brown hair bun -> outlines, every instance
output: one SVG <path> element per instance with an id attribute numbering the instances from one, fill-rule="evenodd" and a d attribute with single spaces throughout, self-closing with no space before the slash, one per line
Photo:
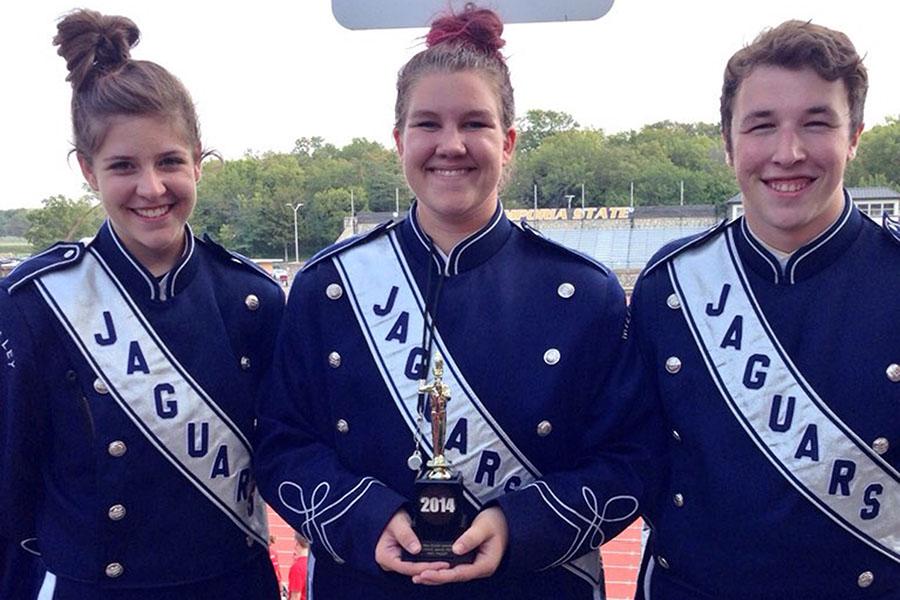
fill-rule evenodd
<path id="1" fill-rule="evenodd" d="M 69 73 L 66 78 L 75 90 L 80 89 L 96 75 L 112 71 L 124 65 L 130 57 L 130 49 L 138 43 L 140 36 L 139 28 L 130 19 L 120 16 L 107 16 L 91 10 L 83 9 L 68 14 L 59 22 L 53 44 L 58 46 L 57 53 L 65 59 Z"/>

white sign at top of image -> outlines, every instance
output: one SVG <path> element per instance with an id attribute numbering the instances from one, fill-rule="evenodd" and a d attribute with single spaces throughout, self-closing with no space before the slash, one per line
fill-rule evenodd
<path id="1" fill-rule="evenodd" d="M 438 15 L 446 11 L 450 6 L 455 11 L 462 11 L 470 2 L 466 0 L 332 0 L 332 11 L 338 23 L 349 29 L 374 29 L 412 27 L 425 27 Z M 483 0 L 472 3 L 481 8 L 489 8 L 496 11 L 505 23 L 595 20 L 600 18 L 610 10 L 614 0 L 556 0 L 550 1 L 520 0 Z"/>

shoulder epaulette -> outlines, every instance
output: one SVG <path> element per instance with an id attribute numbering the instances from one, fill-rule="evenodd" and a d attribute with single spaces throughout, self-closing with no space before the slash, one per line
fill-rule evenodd
<path id="1" fill-rule="evenodd" d="M 58 242 L 45 250 L 31 257 L 20 264 L 2 281 L 2 285 L 11 294 L 28 282 L 50 272 L 66 268 L 79 262 L 85 253 L 85 246 L 79 242 Z"/>
<path id="2" fill-rule="evenodd" d="M 691 248 L 701 245 L 722 231 L 731 224 L 737 222 L 725 219 L 717 224 L 702 232 L 683 238 L 674 241 L 667 244 L 660 249 L 643 270 L 642 275 L 648 274 L 658 266 L 664 263 L 685 251 Z"/>
<path id="3" fill-rule="evenodd" d="M 577 258 L 586 263 L 602 271 L 605 275 L 609 275 L 609 269 L 604 264 L 590 256 L 546 237 L 543 233 L 533 227 L 524 220 L 512 222 L 514 226 L 527 234 L 528 239 L 532 239 L 562 252 L 570 256 Z"/>
<path id="4" fill-rule="evenodd" d="M 900 216 L 894 216 L 884 213 L 882 221 L 882 226 L 885 231 L 896 243 L 900 244 Z"/>
<path id="5" fill-rule="evenodd" d="M 267 271 L 247 257 L 239 253 L 229 250 L 212 239 L 207 232 L 200 240 L 216 255 L 223 260 L 240 265 L 276 285 L 278 285 Z"/>
<path id="6" fill-rule="evenodd" d="M 309 269 L 315 265 L 325 260 L 350 248 L 363 244 L 376 238 L 384 234 L 398 224 L 390 220 L 381 223 L 371 230 L 348 238 L 332 245 L 318 252 L 305 263 L 301 270 L 301 272 Z"/>

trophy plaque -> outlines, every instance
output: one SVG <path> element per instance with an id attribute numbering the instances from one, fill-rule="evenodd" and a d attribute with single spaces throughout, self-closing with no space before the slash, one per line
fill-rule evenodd
<path id="1" fill-rule="evenodd" d="M 403 560 L 415 562 L 448 562 L 452 565 L 474 562 L 475 550 L 463 555 L 455 555 L 452 550 L 452 544 L 469 526 L 463 494 L 462 475 L 454 472 L 444 453 L 447 424 L 446 406 L 450 399 L 449 386 L 443 382 L 443 358 L 438 354 L 434 358 L 433 382 L 419 385 L 419 393 L 428 394 L 430 406 L 430 418 L 432 429 L 433 458 L 426 463 L 426 468 L 415 482 L 416 495 L 415 502 L 410 511 L 414 530 L 421 544 L 421 551 L 417 554 L 403 553 Z"/>

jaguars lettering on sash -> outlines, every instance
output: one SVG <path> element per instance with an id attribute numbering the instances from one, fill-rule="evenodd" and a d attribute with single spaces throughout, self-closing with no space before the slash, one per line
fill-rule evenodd
<path id="1" fill-rule="evenodd" d="M 801 462 L 819 463 L 822 459 L 817 423 L 811 422 L 800 422 L 795 419 L 796 396 L 777 393 L 766 393 L 765 386 L 773 358 L 764 353 L 753 353 L 745 360 L 741 385 L 750 392 L 760 391 L 760 400 L 769 404 L 768 428 L 774 435 L 790 437 L 795 448 L 794 458 Z M 831 459 L 830 475 L 826 493 L 831 496 L 850 496 L 857 470 L 857 463 L 848 457 L 837 456 Z M 881 509 L 879 498 L 884 492 L 884 486 L 877 482 L 870 482 L 865 485 L 859 510 L 859 519 L 872 520 L 879 516 Z M 719 345 L 723 349 L 741 350 L 744 331 L 744 314 L 734 314 Z M 726 283 L 722 287 L 717 301 L 706 304 L 705 313 L 708 318 L 715 319 L 724 316 L 732 286 Z"/>
<path id="2" fill-rule="evenodd" d="M 206 477 L 210 482 L 220 478 L 230 478 L 232 474 L 232 464 L 229 458 L 229 445 L 224 443 L 211 448 L 210 439 L 210 422 L 203 420 L 187 420 L 183 425 L 184 452 L 179 454 L 200 465 L 207 463 L 211 451 L 213 455 L 212 465 L 207 471 Z M 139 340 L 121 340 L 117 332 L 115 319 L 110 311 L 102 311 L 104 330 L 96 332 L 93 336 L 93 341 L 97 346 L 115 350 L 117 346 L 124 350 L 122 355 L 126 357 L 122 366 L 122 373 L 107 373 L 114 381 L 123 374 L 127 377 L 151 376 L 152 374 Z M 177 396 L 175 385 L 168 381 L 160 381 L 154 386 L 152 400 L 156 416 L 161 422 L 174 419 L 179 415 L 181 399 Z M 249 468 L 242 468 L 235 478 L 233 498 L 236 504 L 246 504 L 246 517 L 252 516 L 255 510 L 254 501 L 255 482 Z M 186 465 L 196 474 L 197 470 L 190 465 Z"/>
<path id="3" fill-rule="evenodd" d="M 410 317 L 409 311 L 400 309 L 396 305 L 399 287 L 395 285 L 391 288 L 385 301 L 371 305 L 371 313 L 379 318 L 392 320 L 393 324 L 389 329 L 384 342 L 406 345 L 409 333 Z M 500 453 L 484 448 L 479 454 L 473 481 L 467 483 L 493 488 L 502 483 L 504 492 L 509 492 L 521 486 L 522 478 L 514 474 L 501 483 L 496 475 L 504 464 Z M 445 451 L 457 450 L 462 458 L 469 454 L 469 422 L 467 418 L 461 417 L 448 426 L 448 432 L 445 444 Z M 419 345 L 414 345 L 406 355 L 404 375 L 408 381 L 417 382 L 427 378 L 426 363 L 427 351 Z M 426 398 L 426 405 L 422 412 L 427 415 L 430 411 Z"/>

